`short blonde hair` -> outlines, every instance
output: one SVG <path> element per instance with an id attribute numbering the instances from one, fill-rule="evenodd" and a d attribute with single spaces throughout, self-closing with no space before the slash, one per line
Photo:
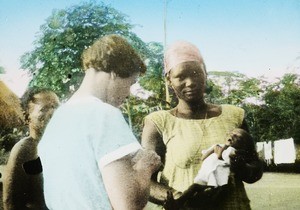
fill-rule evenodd
<path id="1" fill-rule="evenodd" d="M 119 76 L 123 78 L 129 77 L 136 73 L 145 73 L 146 69 L 145 65 L 138 54 L 129 43 L 125 39 L 118 35 L 107 35 L 97 40 L 88 48 L 83 52 L 82 57 L 82 61 L 84 70 L 89 68 L 93 68 L 99 71 L 110 72 L 114 72 Z"/>

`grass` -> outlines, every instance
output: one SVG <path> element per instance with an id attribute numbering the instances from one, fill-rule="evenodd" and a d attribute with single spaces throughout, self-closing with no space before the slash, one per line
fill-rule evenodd
<path id="1" fill-rule="evenodd" d="M 283 209 L 285 210 L 300 209 L 300 201 L 299 197 L 300 193 L 300 174 L 288 173 L 283 173 L 265 172 L 261 180 L 253 184 L 245 184 L 246 191 L 251 202 L 251 206 L 253 210 L 279 210 Z"/>
<path id="2" fill-rule="evenodd" d="M 300 209 L 300 201 L 299 197 L 300 193 L 300 174 L 287 173 L 283 173 L 265 172 L 261 180 L 253 184 L 245 184 L 246 190 L 251 203 L 252 210 L 291 210 L 295 209 L 296 210 Z M 0 182 L 0 210 L 2 209 L 2 187 Z"/>

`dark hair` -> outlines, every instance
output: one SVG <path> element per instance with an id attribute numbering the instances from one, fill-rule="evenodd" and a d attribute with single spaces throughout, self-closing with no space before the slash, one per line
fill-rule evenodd
<path id="1" fill-rule="evenodd" d="M 245 130 L 241 128 L 236 128 L 232 130 L 232 132 L 237 131 L 240 135 L 240 136 L 236 138 L 236 143 L 238 143 L 239 144 L 232 147 L 243 147 L 237 149 L 246 149 L 250 151 L 252 151 L 256 150 L 255 143 L 251 135 Z M 241 146 L 238 146 L 239 145 Z"/>
<path id="2" fill-rule="evenodd" d="M 23 110 L 24 114 L 25 122 L 28 121 L 29 112 L 28 112 L 30 102 L 35 103 L 35 97 L 33 96 L 37 95 L 35 94 L 52 92 L 55 93 L 52 90 L 43 88 L 31 88 L 27 89 L 21 98 L 21 106 Z"/>
<path id="3" fill-rule="evenodd" d="M 246 130 L 239 128 L 238 130 L 240 131 L 242 135 L 243 143 L 244 143 L 246 148 L 251 151 L 255 151 L 256 150 L 255 143 L 252 137 Z"/>
<path id="4" fill-rule="evenodd" d="M 245 130 L 240 128 L 237 128 L 233 130 L 238 130 L 241 135 L 238 139 L 242 145 L 243 148 L 235 148 L 237 149 L 241 149 L 244 151 L 243 156 L 243 157 L 246 162 L 254 160 L 258 160 L 258 155 L 256 151 L 256 147 L 255 142 L 250 134 Z"/>
<path id="5" fill-rule="evenodd" d="M 145 65 L 137 53 L 129 43 L 125 39 L 118 35 L 107 35 L 97 40 L 88 48 L 83 52 L 82 57 L 82 62 L 84 70 L 89 68 L 93 68 L 99 71 L 109 72 L 113 72 L 122 78 L 126 78 L 131 76 L 136 73 L 145 73 L 146 69 Z"/>

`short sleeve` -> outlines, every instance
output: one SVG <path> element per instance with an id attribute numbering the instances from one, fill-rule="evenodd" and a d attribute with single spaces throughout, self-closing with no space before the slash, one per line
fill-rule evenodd
<path id="1" fill-rule="evenodd" d="M 245 112 L 242 108 L 231 105 L 223 105 L 223 108 L 226 110 L 224 114 L 227 122 L 229 122 L 235 124 L 236 127 L 240 127 L 242 124 L 245 116 Z"/>
<path id="2" fill-rule="evenodd" d="M 152 121 L 156 127 L 159 133 L 162 135 L 163 131 L 163 128 L 167 127 L 165 126 L 166 120 L 164 118 L 165 115 L 164 114 L 165 111 L 157 111 L 155 112 L 154 112 L 146 116 L 145 119 L 148 120 Z"/>
<path id="3" fill-rule="evenodd" d="M 132 132 L 124 118 L 120 110 L 116 108 L 107 106 L 103 111 L 102 109 L 102 115 L 98 117 L 101 119 L 96 128 L 97 130 L 93 139 L 93 143 L 95 155 L 99 166 L 100 170 L 106 165 L 131 153 L 133 153 L 142 148 L 141 146 Z"/>
<path id="4" fill-rule="evenodd" d="M 241 108 L 238 107 L 237 110 L 237 114 L 239 121 L 240 126 L 241 126 L 245 117 L 245 110 Z"/>

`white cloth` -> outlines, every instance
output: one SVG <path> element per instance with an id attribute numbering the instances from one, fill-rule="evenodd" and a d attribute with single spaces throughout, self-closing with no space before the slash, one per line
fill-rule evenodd
<path id="1" fill-rule="evenodd" d="M 81 210 L 85 209 L 94 210 L 102 210 L 111 209 L 108 197 L 104 187 L 100 171 L 102 167 L 111 162 L 141 148 L 122 115 L 118 109 L 94 97 L 87 97 L 83 100 L 77 100 L 69 101 L 57 109 L 47 127 L 38 148 L 38 153 L 41 158 L 43 168 L 44 184 L 44 189 L 46 204 L 49 209 L 60 210 Z"/>
<path id="2" fill-rule="evenodd" d="M 264 142 L 257 142 L 256 145 L 256 151 L 259 152 L 263 151 L 264 147 L 263 148 Z"/>
<path id="3" fill-rule="evenodd" d="M 264 142 L 257 142 L 256 145 L 256 150 L 259 156 L 259 158 L 264 159 Z"/>
<path id="4" fill-rule="evenodd" d="M 290 139 L 280 140 L 274 141 L 274 162 L 275 164 L 290 163 L 295 163 L 296 157 L 296 152 L 293 138 L 288 138 Z"/>
<path id="5" fill-rule="evenodd" d="M 228 183 L 228 179 L 230 172 L 230 159 L 229 155 L 233 153 L 236 150 L 232 147 L 228 147 L 227 149 L 223 151 L 222 156 L 223 160 L 218 159 L 216 152 L 210 155 L 204 160 L 200 169 L 194 180 L 194 183 L 211 186 L 222 186 Z"/>
<path id="6" fill-rule="evenodd" d="M 272 142 L 270 141 L 268 142 L 264 142 L 264 152 L 265 160 L 268 160 L 266 161 L 273 159 L 272 150 Z"/>

